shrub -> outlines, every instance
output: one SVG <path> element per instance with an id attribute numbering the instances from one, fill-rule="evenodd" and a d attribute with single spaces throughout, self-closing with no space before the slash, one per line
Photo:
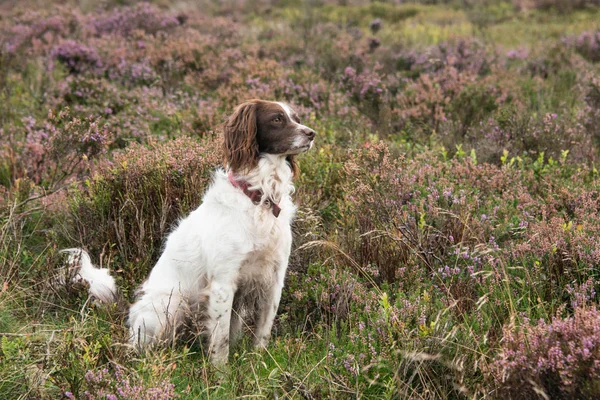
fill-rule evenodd
<path id="1" fill-rule="evenodd" d="M 499 394 L 515 399 L 531 399 L 541 392 L 545 394 L 545 398 L 559 399 L 582 398 L 597 398 L 600 394 L 600 312 L 594 308 L 577 308 L 573 315 L 565 318 L 556 317 L 551 323 L 540 319 L 536 325 L 527 321 L 520 327 L 506 326 L 500 352 L 492 366 L 493 374 L 497 380 L 499 387 Z"/>
<path id="2" fill-rule="evenodd" d="M 69 76 L 62 82 L 54 100 L 59 104 L 68 104 L 72 109 L 72 113 L 83 116 L 94 114 L 101 114 L 107 121 L 109 125 L 112 125 L 113 119 L 119 113 L 127 109 L 130 104 L 138 101 L 129 91 L 124 93 L 118 90 L 118 87 L 105 79 L 92 76 L 76 75 L 78 76 Z M 120 139 L 121 135 L 116 138 Z"/>
<path id="3" fill-rule="evenodd" d="M 161 12 L 157 7 L 146 2 L 141 2 L 132 7 L 116 8 L 109 12 L 104 13 L 91 17 L 88 22 L 88 28 L 95 34 L 100 36 L 108 34 L 117 34 L 125 36 L 136 30 L 141 30 L 147 33 L 152 34 L 178 26 L 181 20 L 173 16 Z"/>
<path id="4" fill-rule="evenodd" d="M 385 234 L 388 230 L 395 230 L 402 224 L 406 223 L 410 231 L 414 226 L 414 220 L 401 211 L 413 195 L 410 183 L 404 181 L 405 176 L 396 175 L 404 159 L 396 160 L 391 156 L 387 147 L 381 143 L 362 148 L 344 164 L 344 170 L 346 177 L 344 191 L 349 195 L 346 202 L 341 205 L 342 215 L 355 216 L 348 220 L 355 222 L 358 236 L 346 235 L 347 248 L 360 265 L 370 265 L 376 269 L 383 280 L 394 281 L 398 269 L 409 261 L 410 249 L 406 244 Z M 393 192 L 392 198 L 387 196 Z M 354 232 L 350 228 L 347 233 Z"/>
<path id="5" fill-rule="evenodd" d="M 347 198 L 340 206 L 349 228 L 345 229 L 346 250 L 362 265 L 367 265 L 377 270 L 381 279 L 391 282 L 401 279 L 403 285 L 411 285 L 420 275 L 427 276 L 435 275 L 439 267 L 445 269 L 442 259 L 451 264 L 455 259 L 452 253 L 463 247 L 461 253 L 473 246 L 486 244 L 485 220 L 477 221 L 468 218 L 469 209 L 484 200 L 483 196 L 471 196 L 467 199 L 466 193 L 473 190 L 471 181 L 467 186 L 454 178 L 468 172 L 472 176 L 493 174 L 494 170 L 486 166 L 474 167 L 468 160 L 453 162 L 446 174 L 442 178 L 443 163 L 434 161 L 431 153 L 420 155 L 431 162 L 425 167 L 419 167 L 419 162 L 392 155 L 388 147 L 381 143 L 367 143 L 365 147 L 352 155 L 344 165 Z M 407 271 L 407 265 L 420 265 Z M 488 189 L 487 195 L 492 195 L 496 191 Z"/>
<path id="6" fill-rule="evenodd" d="M 409 122 L 423 128 L 427 134 L 431 131 L 439 131 L 440 124 L 450 118 L 448 107 L 452 98 L 456 97 L 466 86 L 476 84 L 476 76 L 468 73 L 463 73 L 453 67 L 444 67 L 443 69 L 432 73 L 423 73 L 414 81 L 409 83 L 406 88 L 397 95 L 395 100 L 398 106 L 393 112 L 399 119 L 405 123 Z"/>
<path id="7" fill-rule="evenodd" d="M 353 67 L 347 67 L 344 72 L 341 78 L 341 87 L 346 90 L 346 93 L 360 111 L 372 121 L 376 126 L 380 127 L 382 132 L 385 132 L 385 119 L 387 100 L 387 89 L 382 79 L 382 77 L 377 71 L 382 67 L 377 65 L 371 70 L 365 70 L 359 73 Z"/>
<path id="8" fill-rule="evenodd" d="M 596 146 L 600 143 L 600 79 L 594 76 L 583 84 L 587 87 L 584 89 L 585 97 L 585 101 L 586 105 L 579 113 L 578 119 L 581 121 Z"/>
<path id="9" fill-rule="evenodd" d="M 498 88 L 488 85 L 480 81 L 475 84 L 465 86 L 447 105 L 448 112 L 451 116 L 452 120 L 458 122 L 458 133 L 462 140 L 457 140 L 455 144 L 459 144 L 463 142 L 468 129 L 482 120 L 496 110 L 501 99 Z"/>
<path id="10" fill-rule="evenodd" d="M 595 32 L 585 32 L 583 33 L 575 39 L 574 44 L 576 51 L 589 61 L 596 62 L 600 62 L 600 31 Z"/>
<path id="11" fill-rule="evenodd" d="M 79 399 L 94 400 L 98 399 L 117 400 L 123 399 L 138 400 L 166 400 L 178 397 L 175 392 L 174 385 L 167 380 L 159 383 L 156 387 L 150 387 L 146 386 L 142 383 L 138 384 L 131 383 L 131 379 L 125 375 L 125 371 L 117 365 L 112 372 L 105 368 L 98 371 L 88 370 L 85 375 L 84 388 L 83 395 L 78 395 L 71 392 L 65 392 L 65 398 L 72 400 Z"/>
<path id="12" fill-rule="evenodd" d="M 475 40 L 462 40 L 455 43 L 451 43 L 445 42 L 435 46 L 417 50 L 412 49 L 403 50 L 397 54 L 397 65 L 402 70 L 410 70 L 417 74 L 422 73 L 433 73 L 441 70 L 447 67 L 452 67 L 460 72 L 467 72 L 474 75 L 484 75 L 488 73 L 490 65 L 493 60 L 486 52 L 482 44 Z"/>
<path id="13" fill-rule="evenodd" d="M 11 54 L 15 53 L 22 49 L 26 48 L 34 42 L 40 43 L 40 38 L 45 37 L 47 41 L 55 35 L 59 37 L 65 37 L 71 33 L 71 28 L 75 25 L 73 15 L 57 15 L 43 16 L 34 12 L 24 14 L 24 15 L 16 19 L 15 24 L 9 28 L 9 37 L 4 44 L 6 51 Z"/>
<path id="14" fill-rule="evenodd" d="M 56 115 L 51 110 L 46 120 L 38 122 L 32 117 L 26 117 L 22 120 L 25 136 L 20 132 L 10 136 L 9 145 L 3 151 L 13 155 L 5 158 L 9 163 L 2 168 L 10 171 L 11 180 L 26 176 L 39 185 L 53 189 L 68 179 L 85 174 L 90 169 L 90 161 L 106 151 L 113 139 L 111 134 L 100 117 L 77 118 L 73 116 L 69 108 L 65 108 Z"/>
<path id="15" fill-rule="evenodd" d="M 574 160 L 581 161 L 591 160 L 594 157 L 593 152 L 589 152 L 591 145 L 591 139 L 586 133 L 581 125 L 570 121 L 568 116 L 560 116 L 555 113 L 548 113 L 536 120 L 532 118 L 525 132 L 515 132 L 514 137 L 522 143 L 524 150 L 536 154 L 544 153 L 548 157 L 553 157 L 558 160 L 562 151 L 569 151 Z"/>
<path id="16" fill-rule="evenodd" d="M 89 70 L 93 71 L 102 68 L 102 63 L 95 49 L 73 40 L 65 40 L 53 48 L 49 55 L 65 65 L 70 73 L 80 73 Z"/>
<path id="17" fill-rule="evenodd" d="M 544 196 L 544 206 L 526 207 L 527 214 L 534 213 L 535 219 L 530 216 L 523 221 L 523 240 L 516 241 L 511 248 L 511 256 L 520 262 L 537 261 L 531 268 L 536 280 L 544 282 L 548 291 L 544 294 L 549 298 L 563 290 L 566 282 L 582 282 L 600 261 L 600 246 L 597 239 L 600 235 L 600 219 L 597 214 L 600 201 L 597 193 L 598 187 L 594 184 L 584 189 L 583 183 L 590 174 L 586 170 L 569 175 L 569 182 L 564 184 L 566 188 L 551 191 Z M 556 174 L 566 166 L 551 167 L 540 160 L 535 168 L 543 179 Z"/>

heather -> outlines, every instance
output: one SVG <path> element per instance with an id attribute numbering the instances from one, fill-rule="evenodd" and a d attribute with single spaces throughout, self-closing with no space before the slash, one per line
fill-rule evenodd
<path id="1" fill-rule="evenodd" d="M 598 309 L 600 250 L 600 78 L 600 12 L 596 1 L 520 0 L 476 2 L 428 1 L 400 2 L 139 2 L 18 3 L 0 6 L 0 281 L 0 398 L 41 398 L 126 399 L 267 397 L 272 398 L 596 398 L 600 395 Z M 215 167 L 221 164 L 220 125 L 237 103 L 254 97 L 290 102 L 305 124 L 317 130 L 316 148 L 301 156 L 295 199 L 299 207 L 289 273 L 268 352 L 254 351 L 247 339 L 232 350 L 228 367 L 213 368 L 194 339 L 138 355 L 129 347 L 121 309 L 92 302 L 78 285 L 61 286 L 61 247 L 85 246 L 101 266 L 111 269 L 128 300 L 156 261 L 166 236 L 180 218 L 198 206 Z"/>
<path id="2" fill-rule="evenodd" d="M 507 385 L 502 389 L 513 398 L 531 398 L 535 389 L 543 390 L 554 398 L 593 398 L 597 389 L 597 382 L 600 372 L 597 360 L 599 348 L 598 340 L 599 318 L 598 312 L 595 308 L 577 308 L 572 316 L 561 319 L 557 318 L 550 324 L 541 319 L 535 324 L 527 320 L 521 329 L 508 329 L 504 337 L 505 341 L 495 367 L 495 374 L 504 382 L 514 382 L 514 386 Z M 531 380 L 532 387 L 522 386 L 524 376 Z M 514 375 L 521 375 L 517 379 Z"/>

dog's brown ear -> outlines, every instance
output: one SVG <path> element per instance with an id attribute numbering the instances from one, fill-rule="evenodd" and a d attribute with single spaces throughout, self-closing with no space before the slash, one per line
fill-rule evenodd
<path id="1" fill-rule="evenodd" d="M 287 161 L 290 166 L 291 169 L 293 174 L 293 177 L 296 178 L 298 177 L 300 171 L 296 160 L 296 156 L 294 155 L 288 155 L 286 158 Z"/>
<path id="2" fill-rule="evenodd" d="M 258 165 L 259 149 L 257 138 L 257 123 L 256 119 L 257 105 L 256 101 L 250 101 L 242 104 L 237 107 L 224 126 L 224 152 L 225 164 L 235 173 L 239 171 L 249 171 Z"/>

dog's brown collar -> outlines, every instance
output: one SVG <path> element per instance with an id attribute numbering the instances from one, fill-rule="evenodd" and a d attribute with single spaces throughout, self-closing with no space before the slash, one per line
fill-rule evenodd
<path id="1" fill-rule="evenodd" d="M 260 204 L 263 194 L 262 190 L 250 190 L 249 188 L 250 186 L 248 182 L 244 180 L 234 178 L 233 173 L 229 170 L 228 177 L 231 184 L 235 187 L 241 189 L 246 196 L 256 205 Z M 271 208 L 272 214 L 277 218 L 281 212 L 281 208 L 270 198 L 265 201 L 265 204 Z"/>

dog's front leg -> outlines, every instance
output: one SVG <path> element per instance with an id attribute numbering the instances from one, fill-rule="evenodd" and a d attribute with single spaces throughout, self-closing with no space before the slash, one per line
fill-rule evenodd
<path id="1" fill-rule="evenodd" d="M 267 345 L 270 338 L 273 322 L 277 312 L 281 296 L 283 286 L 277 282 L 274 282 L 270 288 L 266 292 L 264 298 L 261 299 L 258 306 L 259 307 L 257 316 L 255 332 L 254 333 L 254 346 L 260 348 L 266 348 Z"/>
<path id="2" fill-rule="evenodd" d="M 209 352 L 210 358 L 213 364 L 222 364 L 227 362 L 229 353 L 229 341 L 230 323 L 235 289 L 233 284 L 213 281 L 210 286 L 208 306 L 207 331 L 209 338 Z"/>
<path id="3" fill-rule="evenodd" d="M 255 325 L 254 338 L 254 346 L 260 348 L 266 348 L 267 345 L 270 338 L 273 322 L 276 315 L 281 297 L 283 287 L 285 271 L 287 268 L 287 261 L 285 261 L 278 270 L 274 279 L 269 287 L 265 288 L 264 292 L 259 300 Z"/>

